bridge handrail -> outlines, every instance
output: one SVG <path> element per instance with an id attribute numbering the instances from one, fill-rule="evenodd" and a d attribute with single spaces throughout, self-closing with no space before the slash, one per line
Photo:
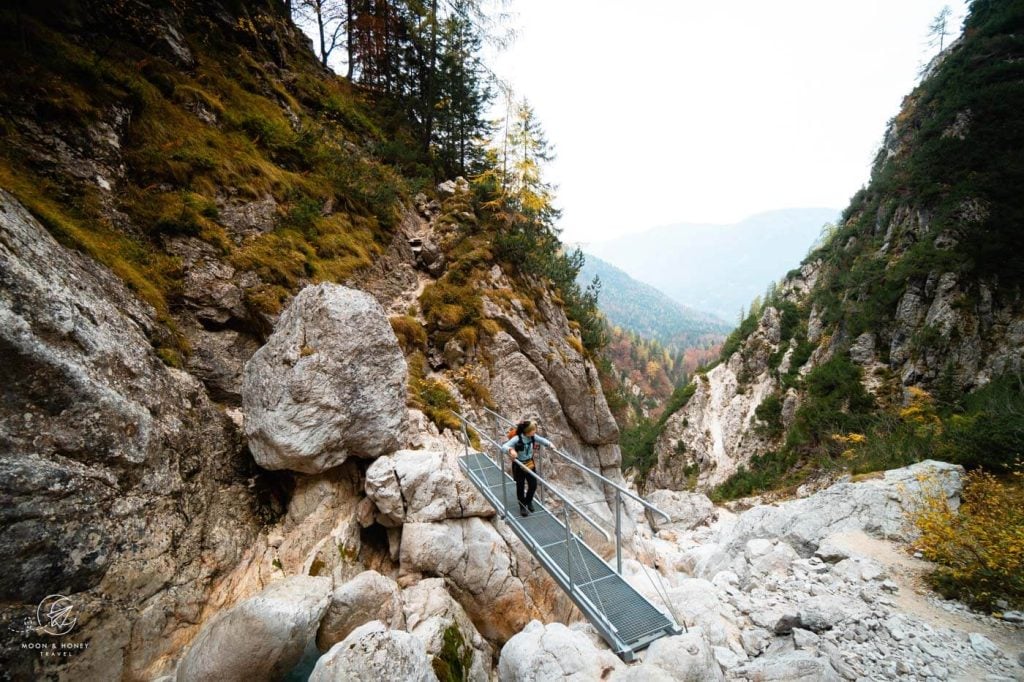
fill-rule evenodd
<path id="1" fill-rule="evenodd" d="M 605 528 L 571 501 L 562 491 L 542 477 L 526 467 L 517 460 L 513 459 L 512 461 L 535 479 L 548 490 L 556 495 L 562 503 L 575 512 L 603 535 L 606 541 L 611 542 L 611 536 Z M 463 422 L 466 426 L 475 430 L 481 438 L 500 450 L 502 445 L 484 433 L 482 429 L 457 412 L 452 410 L 453 414 Z"/>
<path id="2" fill-rule="evenodd" d="M 585 465 L 571 456 L 555 447 L 551 448 L 557 455 L 593 476 L 599 479 L 604 483 L 618 490 L 619 492 L 642 505 L 646 508 L 662 516 L 666 521 L 671 522 L 671 517 L 659 508 L 625 487 L 606 477 L 600 473 Z M 483 410 L 493 416 L 509 425 L 514 425 L 516 423 L 489 409 L 484 406 Z"/>

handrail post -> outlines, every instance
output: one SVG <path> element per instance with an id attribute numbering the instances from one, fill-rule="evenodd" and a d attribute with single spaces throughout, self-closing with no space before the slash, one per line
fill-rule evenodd
<path id="1" fill-rule="evenodd" d="M 496 457 L 497 459 L 496 463 L 500 474 L 500 479 L 502 487 L 502 501 L 505 515 L 508 515 L 507 492 L 508 485 L 504 475 L 504 454 L 500 448 L 498 448 Z M 515 464 L 513 462 L 510 466 L 514 481 L 515 472 L 514 468 Z"/>
<path id="2" fill-rule="evenodd" d="M 542 477 L 541 470 L 541 462 L 537 456 L 536 449 L 536 443 L 534 446 L 534 460 L 535 472 L 538 477 Z M 538 499 L 542 504 L 544 501 L 543 490 L 543 486 L 538 485 L 536 491 Z"/>
<path id="3" fill-rule="evenodd" d="M 566 534 L 567 572 L 569 579 L 570 592 L 574 591 L 574 584 L 572 568 L 572 555 L 570 543 L 571 537 L 571 531 L 569 523 L 568 508 L 567 506 L 563 504 L 563 517 Z"/>
<path id="4" fill-rule="evenodd" d="M 622 548 L 621 525 L 621 492 L 616 489 L 615 504 L 615 519 L 616 541 L 616 556 L 617 572 L 621 577 L 622 571 Z"/>

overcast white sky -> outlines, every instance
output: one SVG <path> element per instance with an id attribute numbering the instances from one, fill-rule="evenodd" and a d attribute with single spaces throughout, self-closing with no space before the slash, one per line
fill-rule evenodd
<path id="1" fill-rule="evenodd" d="M 936 51 L 926 46 L 927 27 L 945 3 L 953 7 L 950 29 L 958 36 L 966 4 L 961 0 L 819 0 L 741 1 L 643 0 L 631 3 L 607 0 L 512 0 L 519 36 L 512 48 L 493 59 L 495 70 L 533 104 L 558 155 L 548 170 L 548 178 L 559 186 L 558 203 L 564 212 L 561 224 L 566 241 L 595 241 L 660 225 L 682 222 L 732 223 L 757 212 L 779 208 L 820 206 L 841 209 L 864 182 L 886 124 L 916 82 L 918 67 Z"/>

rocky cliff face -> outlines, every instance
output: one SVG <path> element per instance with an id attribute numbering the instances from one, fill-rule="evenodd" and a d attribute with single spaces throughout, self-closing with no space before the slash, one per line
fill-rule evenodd
<path id="1" fill-rule="evenodd" d="M 605 475 L 619 477 L 618 434 L 592 363 L 553 291 L 493 265 L 464 181 L 451 181 L 386 213 L 340 206 L 374 198 L 356 184 L 295 201 L 292 193 L 337 180 L 288 168 L 290 144 L 317 107 L 359 118 L 333 82 L 326 81 L 287 25 L 223 8 L 194 17 L 229 53 L 212 52 L 183 14 L 165 6 L 133 24 L 101 2 L 66 20 L 66 39 L 38 20 L 26 23 L 40 45 L 60 44 L 83 83 L 51 79 L 55 89 L 14 98 L 0 92 L 6 145 L 0 151 L 0 382 L 0 477 L 3 635 L 0 668 L 6 678 L 161 680 L 278 679 L 290 671 L 316 679 L 375 679 L 398 670 L 409 679 L 443 678 L 457 668 L 476 681 L 494 677 L 498 649 L 533 621 L 578 620 L 570 602 L 459 473 L 456 457 L 464 450 L 450 416 L 454 408 L 486 425 L 485 405 L 514 418 L 537 417 L 546 436 Z M 630 573 L 639 585 L 654 565 L 674 582 L 674 603 L 709 633 L 652 649 L 648 668 L 623 675 L 664 674 L 757 654 L 769 640 L 748 621 L 729 622 L 714 612 L 721 596 L 667 568 L 682 567 L 702 581 L 727 563 L 743 578 L 808 550 L 818 538 L 785 513 L 754 510 L 743 541 L 771 533 L 797 548 L 738 553 L 730 535 L 708 549 L 695 550 L 686 532 L 705 533 L 712 511 L 707 499 L 662 493 L 656 498 L 675 513 L 674 523 L 654 529 L 629 506 L 626 529 Z M 797 363 L 786 315 L 768 308 L 741 358 L 726 363 L 693 404 L 732 406 L 728 420 L 702 424 L 707 452 L 767 444 L 739 434 L 757 400 L 780 387 L 773 359 L 784 350 L 778 372 L 822 360 Z M 542 638 L 535 624 L 498 669 L 515 680 L 535 638 L 587 658 L 578 669 L 601 674 L 622 666 L 605 651 L 591 655 L 594 633 L 580 626 Z M 549 454 L 544 472 L 598 517 L 611 518 L 604 490 Z M 78 647 L 65 656 L 44 656 L 34 645 L 54 643 L 36 606 L 54 593 L 67 598 L 77 619 L 61 641 Z M 328 156 L 362 172 L 379 167 L 356 134 L 330 127 L 341 138 Z M 126 64 L 87 51 L 106 17 L 125 36 Z M 249 57 L 236 85 L 222 72 L 239 53 Z M 860 519 L 884 494 L 850 508 Z M 265 118 L 238 120 L 238 101 Z M 172 139 L 153 120 L 174 124 Z M 375 189 L 391 176 L 370 176 Z"/>
<path id="2" fill-rule="evenodd" d="M 153 348 L 154 314 L 115 276 L 89 258 L 62 247 L 16 200 L 0 189 L 0 262 L 4 397 L 0 433 L 5 500 L 2 551 L 9 567 L 2 580 L 5 622 L 20 623 L 26 609 L 50 593 L 72 596 L 81 613 L 79 627 L 89 635 L 90 649 L 73 659 L 70 676 L 142 678 L 162 658 L 176 655 L 203 610 L 210 588 L 240 561 L 263 525 L 279 513 L 270 484 L 249 457 L 240 428 L 194 376 L 161 363 Z M 4 628 L 4 667 L 14 675 L 32 675 L 32 660 L 18 651 L 28 634 Z"/>
<path id="3" fill-rule="evenodd" d="M 544 434 L 594 467 L 618 476 L 617 430 L 578 335 L 551 291 L 531 290 L 496 266 L 476 289 L 488 331 L 477 338 L 439 338 L 419 300 L 447 272 L 454 234 L 477 224 L 464 180 L 396 206 L 393 225 L 366 208 L 344 208 L 335 194 L 316 197 L 311 229 L 299 230 L 288 184 L 298 177 L 259 134 L 243 144 L 236 119 L 226 98 L 239 95 L 288 135 L 311 123 L 320 98 L 345 94 L 306 86 L 324 77 L 293 30 L 262 15 L 221 9 L 187 19 L 171 7 L 149 29 L 106 7 L 91 7 L 58 29 L 26 17 L 28 34 L 67 51 L 55 57 L 105 67 L 60 91 L 83 110 L 52 109 L 36 91 L 0 99 L 7 123 L 0 169 L 0 298 L 3 404 L 0 408 L 4 571 L 0 668 L 6 678 L 149 680 L 176 673 L 179 679 L 272 677 L 307 662 L 351 636 L 370 652 L 379 640 L 429 678 L 438 664 L 464 665 L 475 680 L 489 677 L 495 648 L 533 619 L 572 618 L 573 607 L 461 476 L 455 459 L 464 447 L 442 417 L 453 407 L 490 426 L 480 407 L 539 419 Z M 48 658 L 22 645 L 47 641 L 34 612 L 42 597 L 66 595 L 78 619 L 65 641 L 84 645 L 72 655 Z M 121 62 L 87 52 L 105 16 L 145 75 L 124 75 Z M 222 80 L 227 57 L 194 40 L 196 23 L 225 47 L 265 61 L 244 64 L 243 95 Z M 553 461 L 547 474 L 609 518 L 604 491 Z M 406 317 L 424 334 L 422 366 L 400 343 L 388 318 Z M 370 674 L 382 660 L 333 657 L 318 675 Z M 366 141 L 343 139 L 334 156 L 363 171 L 374 166 Z M 197 152 L 181 134 L 150 156 L 157 115 L 203 143 Z M 377 619 L 402 632 L 393 636 L 358 628 Z M 250 159 L 208 158 L 227 149 L 246 151 Z M 3 42 L 4 55 L 27 60 L 21 47 Z M 146 210 L 179 201 L 162 217 Z"/>
<path id="4" fill-rule="evenodd" d="M 406 409 L 406 363 L 380 303 L 403 308 L 431 275 L 418 271 L 404 234 L 396 238 L 389 268 L 368 283 L 382 303 L 355 290 L 329 284 L 304 289 L 276 322 L 274 332 L 252 357 L 230 359 L 245 366 L 238 388 L 244 409 L 217 403 L 200 379 L 160 362 L 149 339 L 155 315 L 102 266 L 59 245 L 15 199 L 2 195 L 5 340 L 12 362 L 5 363 L 4 467 L 9 473 L 5 552 L 19 568 L 3 580 L 11 619 L 47 593 L 65 592 L 86 615 L 78 626 L 93 646 L 54 670 L 62 675 L 141 679 L 167 671 L 202 626 L 201 647 L 216 647 L 233 620 L 213 617 L 287 575 L 324 576 L 329 589 L 371 568 L 391 574 L 407 589 L 430 577 L 442 577 L 473 625 L 462 637 L 501 643 L 533 618 L 567 617 L 571 606 L 504 527 L 488 521 L 493 513 L 460 476 L 455 457 L 463 448 L 449 430 L 442 434 L 417 411 Z M 618 475 L 617 432 L 592 364 L 579 351 L 563 311 L 547 297 L 536 300 L 536 317 L 490 300 L 485 290 L 485 311 L 502 329 L 453 368 L 441 359 L 430 377 L 448 386 L 467 414 L 475 414 L 475 397 L 460 394 L 455 371 L 479 373 L 501 413 L 539 418 L 548 437 L 590 465 Z M 550 459 L 548 474 L 580 498 L 603 498 L 603 491 Z M 183 669 L 205 669 L 217 654 L 194 654 Z M 495 266 L 491 291 L 509 290 L 512 284 Z M 414 214 L 406 221 L 428 232 L 431 223 Z M 295 472 L 272 476 L 265 468 Z M 595 512 L 611 517 L 606 503 Z"/>
<path id="5" fill-rule="evenodd" d="M 1016 246 L 1020 202 L 1003 191 L 1020 177 L 1019 163 L 1002 151 L 1016 139 L 1020 113 L 997 104 L 1004 81 L 1001 68 L 1019 73 L 1020 44 L 1007 36 L 1018 10 L 985 6 L 972 13 L 965 36 L 935 60 L 923 82 L 905 100 L 899 114 L 890 122 L 868 186 L 859 192 L 822 245 L 782 281 L 777 291 L 741 325 L 720 365 L 698 378 L 693 399 L 669 419 L 655 449 L 659 459 L 650 479 L 654 485 L 712 488 L 755 458 L 771 451 L 782 468 L 797 462 L 798 447 L 854 429 L 852 419 L 838 419 L 827 434 L 822 411 L 856 414 L 895 412 L 908 405 L 918 389 L 952 406 L 966 394 L 1006 375 L 1020 374 L 1024 357 L 1024 303 Z M 843 377 L 854 377 L 866 393 L 865 397 Z M 1021 97 L 1017 83 L 1010 98 Z"/>
<path id="6" fill-rule="evenodd" d="M 814 365 L 809 361 L 797 368 L 793 360 L 797 342 L 792 338 L 783 339 L 783 318 L 778 308 L 767 305 L 758 317 L 756 326 L 737 351 L 705 373 L 700 373 L 694 381 L 694 395 L 668 419 L 655 444 L 657 463 L 648 476 L 648 485 L 656 488 L 708 490 L 725 481 L 754 456 L 760 455 L 779 445 L 780 431 L 768 432 L 757 415 L 758 408 L 770 397 L 780 400 L 779 428 L 790 427 L 799 399 L 799 392 L 791 386 L 784 388 L 782 378 L 793 373 L 804 374 Z M 780 296 L 792 300 L 807 296 L 817 277 L 817 267 L 807 264 L 784 283 Z"/>
<path id="7" fill-rule="evenodd" d="M 693 395 L 685 405 L 668 419 L 655 445 L 657 463 L 647 477 L 650 487 L 675 489 L 696 488 L 707 489 L 727 479 L 747 457 L 764 452 L 770 443 L 755 431 L 755 408 L 778 387 L 778 380 L 769 372 L 768 358 L 779 349 L 779 321 L 777 313 L 771 311 L 761 321 L 752 338 L 749 353 L 737 353 L 705 374 L 698 374 Z"/>

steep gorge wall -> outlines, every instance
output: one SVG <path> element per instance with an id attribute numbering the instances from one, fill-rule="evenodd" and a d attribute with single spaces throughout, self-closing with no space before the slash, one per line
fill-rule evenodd
<path id="1" fill-rule="evenodd" d="M 910 388 L 919 388 L 953 401 L 1007 374 L 1020 374 L 1024 357 L 1024 308 L 1019 251 L 1021 201 L 1007 189 L 1018 186 L 1023 175 L 1018 156 L 1008 151 L 1020 144 L 1021 108 L 1007 103 L 1024 101 L 1024 72 L 1020 66 L 1024 48 L 1018 31 L 1024 19 L 1021 3 L 977 3 L 968 19 L 965 35 L 935 60 L 921 84 L 905 99 L 900 113 L 890 122 L 868 186 L 857 193 L 827 241 L 781 282 L 777 295 L 745 323 L 729 356 L 696 381 L 694 397 L 668 420 L 655 448 L 659 461 L 648 478 L 654 486 L 713 488 L 754 457 L 786 448 L 803 405 L 808 405 L 808 375 L 827 364 L 831 367 L 812 377 L 817 398 L 836 398 L 835 411 L 899 410 L 911 400 Z M 837 372 L 857 375 L 872 405 L 856 407 L 838 393 L 852 388 L 830 385 Z"/>
<path id="2" fill-rule="evenodd" d="M 32 121 L 40 102 L 3 100 L 6 115 L 19 126 L 0 167 L 0 218 L 0 307 L 4 403 L 0 415 L 4 558 L 12 568 L 0 579 L 5 623 L 23 624 L 44 595 L 58 593 L 70 598 L 79 617 L 73 637 L 89 647 L 61 659 L 45 659 L 20 647 L 40 637 L 33 629 L 4 629 L 1 668 L 13 678 L 48 674 L 60 679 L 151 679 L 168 672 L 212 619 L 289 576 L 320 576 L 336 587 L 371 568 L 400 583 L 404 592 L 439 576 L 472 621 L 465 637 L 501 642 L 532 618 L 571 618 L 571 604 L 461 478 L 454 458 L 462 448 L 450 429 L 443 432 L 396 393 L 405 426 L 369 425 L 385 450 L 333 460 L 321 471 L 268 470 L 256 465 L 245 434 L 245 366 L 270 337 L 296 293 L 329 276 L 319 270 L 326 260 L 294 265 L 293 237 L 281 228 L 292 215 L 280 196 L 232 186 L 216 187 L 217 201 L 196 217 L 186 202 L 180 212 L 197 222 L 187 230 L 165 229 L 123 210 L 141 178 L 134 176 L 140 145 L 139 112 L 106 92 L 88 91 L 89 115 L 63 115 L 44 129 Z M 480 394 L 463 389 L 466 372 L 478 377 L 499 413 L 539 417 L 546 435 L 596 468 L 618 475 L 617 431 L 590 360 L 582 353 L 579 338 L 552 292 L 520 292 L 521 284 L 495 267 L 481 293 L 494 333 L 464 347 L 428 339 L 427 377 L 446 386 L 462 410 L 486 424 Z M 328 199 L 319 208 L 320 219 L 366 240 L 373 261 L 357 268 L 339 268 L 334 279 L 371 294 L 389 315 L 408 315 L 425 325 L 418 297 L 446 271 L 440 249 L 418 254 L 409 240 L 441 239 L 429 198 L 418 198 L 386 229 Z M 262 94 L 301 125 L 286 88 L 309 81 L 311 60 L 300 38 L 281 23 L 246 22 L 220 7 L 209 21 L 261 59 Z M 149 38 L 153 61 L 174 78 L 217 64 L 174 8 L 163 8 Z M 368 479 L 379 453 L 382 469 L 393 465 L 400 500 L 423 481 L 408 473 L 426 461 L 436 464 L 419 494 L 446 499 L 454 486 L 460 503 L 444 510 L 397 517 Z M 231 128 L 217 102 L 197 96 L 175 101 L 173 111 L 216 138 Z M 559 464 L 548 471 L 558 482 L 587 500 L 602 499 L 605 492 Z M 95 232 L 81 231 L 65 217 L 79 215 L 80 204 L 96 212 Z M 72 28 L 69 40 L 87 45 L 94 27 L 87 18 Z M 303 345 L 288 362 L 314 357 L 316 347 Z M 138 263 L 167 266 L 141 278 Z M 596 504 L 591 510 L 610 518 L 608 505 Z M 311 425 L 337 416 L 309 414 Z M 165 180 L 158 191 L 176 189 Z"/>
<path id="3" fill-rule="evenodd" d="M 8 473 L 4 552 L 18 570 L 5 575 L 6 618 L 18 621 L 44 593 L 65 593 L 83 614 L 77 633 L 90 639 L 90 649 L 64 661 L 63 675 L 143 679 L 167 670 L 205 621 L 286 575 L 326 575 L 339 584 L 369 567 L 404 579 L 407 586 L 429 576 L 449 577 L 454 591 L 484 635 L 501 642 L 532 618 L 569 617 L 569 604 L 507 530 L 478 524 L 465 527 L 464 545 L 430 555 L 466 519 L 491 513 L 480 500 L 467 502 L 451 515 L 380 525 L 381 513 L 367 497 L 366 464 L 344 459 L 318 473 L 268 473 L 254 463 L 239 423 L 247 417 L 237 406 L 216 403 L 209 386 L 187 372 L 164 365 L 151 344 L 154 313 L 102 266 L 58 244 L 12 196 L 2 193 L 4 340 L 12 362 L 5 363 L 4 465 Z M 596 468 L 618 472 L 617 433 L 592 365 L 571 343 L 573 332 L 560 308 L 547 298 L 538 301 L 542 323 L 491 304 L 486 309 L 504 329 L 475 351 L 489 360 L 461 362 L 459 369 L 483 374 L 501 413 L 539 417 L 549 437 Z M 374 438 L 423 455 L 441 452 L 440 468 L 454 485 L 461 446 L 450 432 L 443 435 L 415 409 L 403 431 L 370 424 Z M 546 472 L 580 497 L 600 498 L 604 492 L 559 464 Z M 478 573 L 458 573 L 441 558 L 481 552 L 480 541 L 492 547 Z M 399 233 L 390 256 L 398 281 L 417 265 L 413 254 L 399 266 L 408 236 Z M 24 632 L 6 638 L 11 670 L 30 671 L 34 663 L 17 652 Z M 365 366 L 355 370 L 349 390 L 382 399 Z M 431 375 L 448 383 L 468 414 L 474 414 L 472 396 L 462 397 L 443 363 Z M 214 346 L 196 349 L 243 366 L 250 358 Z M 324 430 L 339 415 L 328 411 L 308 415 L 308 428 Z M 306 338 L 293 361 L 334 349 Z M 329 363 L 352 363 L 340 349 Z M 442 485 L 433 494 L 443 500 L 452 493 Z M 240 379 L 226 393 L 245 394 Z M 496 286 L 511 284 L 496 270 Z M 494 563 L 495 547 L 509 559 Z M 355 347 L 366 343 L 356 328 Z M 494 599 L 507 604 L 495 612 Z M 397 406 L 405 413 L 403 393 Z"/>
<path id="4" fill-rule="evenodd" d="M 5 501 L 2 550 L 8 569 L 2 578 L 4 622 L 17 623 L 46 594 L 72 596 L 83 615 L 80 625 L 90 636 L 90 653 L 82 657 L 83 672 L 140 675 L 156 657 L 170 654 L 185 641 L 177 637 L 178 625 L 198 619 L 212 584 L 240 560 L 262 525 L 278 513 L 269 485 L 248 456 L 240 430 L 194 376 L 162 364 L 150 341 L 154 315 L 115 276 L 88 258 L 60 246 L 8 193 L 0 191 L 0 258 L 2 265 L 3 410 L 0 431 Z M 23 675 L 32 661 L 19 649 L 27 634 L 4 628 L 4 668 Z"/>

